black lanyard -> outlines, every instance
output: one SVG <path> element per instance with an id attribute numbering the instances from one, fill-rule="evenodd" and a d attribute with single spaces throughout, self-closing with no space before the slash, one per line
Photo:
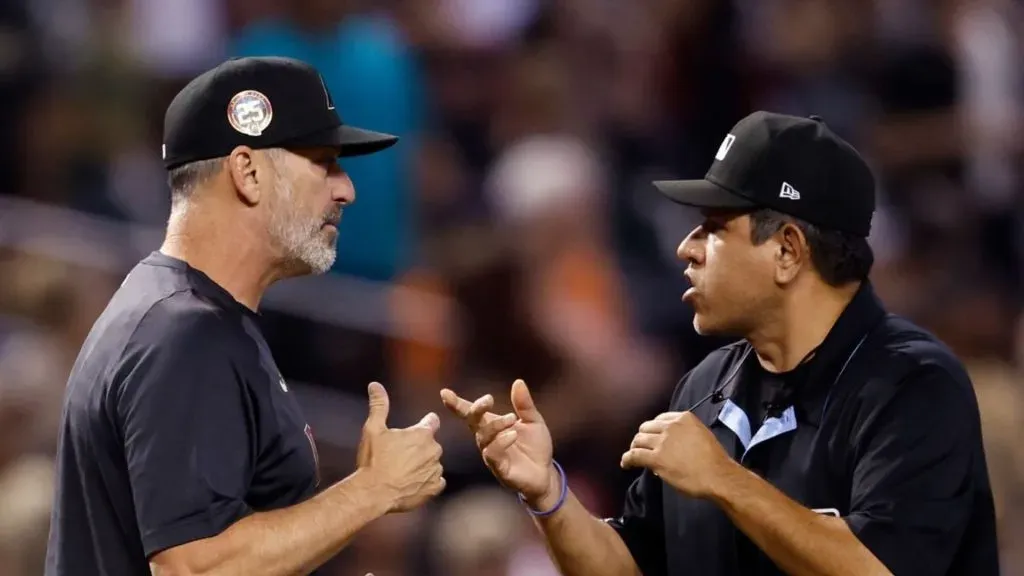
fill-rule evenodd
<path id="1" fill-rule="evenodd" d="M 734 385 L 737 375 L 754 348 L 748 343 L 747 349 L 724 381 L 690 407 L 686 412 L 692 412 L 709 400 L 714 404 L 724 402 L 727 396 L 731 396 L 733 391 L 731 387 Z M 829 393 L 825 400 L 822 412 L 822 419 L 828 406 L 832 391 L 840 380 L 851 361 L 868 338 L 882 322 L 881 319 L 867 331 L 862 336 L 847 357 L 829 389 Z M 820 348 L 821 344 L 808 353 L 800 363 L 802 364 L 812 357 Z M 677 389 L 687 376 L 683 376 L 676 384 Z"/>

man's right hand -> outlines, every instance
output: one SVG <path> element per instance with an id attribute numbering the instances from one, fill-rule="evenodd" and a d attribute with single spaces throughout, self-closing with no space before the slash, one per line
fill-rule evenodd
<path id="1" fill-rule="evenodd" d="M 393 503 L 388 512 L 402 512 L 414 509 L 442 491 L 446 485 L 440 460 L 442 449 L 434 436 L 440 425 L 439 417 L 434 413 L 427 414 L 419 423 L 404 429 L 390 429 L 387 425 L 389 399 L 386 391 L 381 384 L 374 382 L 369 385 L 369 414 L 365 423 L 357 457 L 357 468 L 370 474 L 375 483 L 391 491 Z"/>
<path id="2" fill-rule="evenodd" d="M 460 397 L 449 389 L 441 390 L 441 400 L 451 412 L 465 421 L 475 436 L 476 443 L 487 466 L 502 484 L 521 493 L 533 508 L 547 510 L 554 506 L 560 496 L 561 488 L 560 479 L 552 464 L 553 445 L 550 432 L 534 403 L 525 382 L 516 379 L 511 390 L 511 399 L 514 412 L 500 416 L 490 411 L 494 404 L 492 395 L 486 395 L 472 402 Z"/>

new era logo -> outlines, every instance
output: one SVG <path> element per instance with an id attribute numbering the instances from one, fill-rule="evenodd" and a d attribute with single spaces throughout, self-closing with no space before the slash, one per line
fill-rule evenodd
<path id="1" fill-rule="evenodd" d="M 723 141 L 720 146 L 714 158 L 719 161 L 724 160 L 729 151 L 736 139 L 736 137 L 732 134 L 728 134 Z"/>
<path id="2" fill-rule="evenodd" d="M 799 200 L 801 196 L 799 191 L 798 191 L 789 184 L 785 182 L 782 185 L 779 197 L 788 199 L 793 200 Z"/>

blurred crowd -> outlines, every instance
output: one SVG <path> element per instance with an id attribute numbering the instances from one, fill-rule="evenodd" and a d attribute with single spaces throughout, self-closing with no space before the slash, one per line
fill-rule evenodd
<path id="1" fill-rule="evenodd" d="M 656 178 L 701 177 L 726 131 L 755 108 L 820 117 L 868 156 L 879 178 L 879 204 L 871 239 L 877 260 L 872 282 L 891 310 L 907 315 L 945 339 L 966 362 L 976 385 L 997 504 L 1006 574 L 1024 574 L 1024 381 L 1022 154 L 1024 2 L 1012 0 L 5 0 L 0 3 L 0 349 L 0 576 L 39 576 L 47 529 L 55 436 L 64 382 L 89 326 L 137 258 L 158 247 L 170 200 L 159 153 L 164 108 L 189 78 L 229 56 L 280 55 L 302 58 L 320 69 L 344 120 L 402 136 L 400 145 L 382 154 L 342 161 L 357 186 L 358 199 L 341 224 L 338 262 L 331 274 L 267 301 L 263 326 L 285 376 L 299 383 L 320 438 L 324 471 L 335 480 L 351 471 L 368 381 L 381 380 L 392 394 L 392 425 L 407 425 L 439 406 L 441 386 L 473 398 L 488 392 L 505 401 L 513 378 L 526 379 L 554 432 L 556 451 L 581 499 L 598 515 L 615 515 L 631 476 L 617 467 L 637 424 L 662 410 L 677 378 L 723 341 L 696 337 L 680 295 L 686 287 L 675 247 L 696 223 L 694 215 L 661 199 L 649 183 Z M 441 415 L 448 492 L 420 512 L 386 518 L 370 526 L 329 568 L 331 576 L 544 576 L 556 574 L 515 497 L 492 482 L 461 423 Z"/>

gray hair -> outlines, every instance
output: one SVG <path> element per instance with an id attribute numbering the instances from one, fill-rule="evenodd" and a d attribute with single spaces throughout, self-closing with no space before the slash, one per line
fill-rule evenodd
<path id="1" fill-rule="evenodd" d="M 168 183 L 171 193 L 172 214 L 183 210 L 192 202 L 196 189 L 221 172 L 227 159 L 227 156 L 195 161 L 172 169 L 168 175 Z M 276 167 L 281 167 L 285 150 L 278 148 L 272 148 L 264 150 Z"/>
<path id="2" fill-rule="evenodd" d="M 192 199 L 197 188 L 218 174 L 222 170 L 226 157 L 220 157 L 211 159 L 201 160 L 185 164 L 169 171 L 168 178 L 168 183 L 171 193 L 172 211 L 185 207 Z"/>

